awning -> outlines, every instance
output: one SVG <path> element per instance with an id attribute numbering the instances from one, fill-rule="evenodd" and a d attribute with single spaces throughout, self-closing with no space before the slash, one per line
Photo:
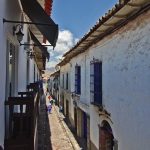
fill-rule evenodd
<path id="1" fill-rule="evenodd" d="M 38 46 L 41 50 L 44 56 L 46 56 L 49 61 L 49 54 L 47 50 L 47 47 L 46 47 L 40 43 L 33 33 L 30 31 L 30 35 L 32 40 L 33 40 L 34 44 Z"/>
<path id="2" fill-rule="evenodd" d="M 41 6 L 36 0 L 21 0 L 22 8 L 23 6 L 23 11 L 25 12 L 32 22 L 37 23 L 41 23 L 46 25 L 40 25 L 35 24 L 36 26 L 39 30 L 46 38 L 53 47 L 57 46 L 56 45 L 56 44 L 58 37 L 58 25 L 54 23 L 54 22 L 47 14 Z"/>

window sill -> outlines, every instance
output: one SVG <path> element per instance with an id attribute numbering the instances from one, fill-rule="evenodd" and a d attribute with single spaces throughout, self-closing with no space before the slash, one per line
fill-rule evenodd
<path id="1" fill-rule="evenodd" d="M 99 108 L 103 108 L 103 105 L 99 103 L 93 102 L 91 102 L 91 106 L 92 105 L 99 107 Z"/>

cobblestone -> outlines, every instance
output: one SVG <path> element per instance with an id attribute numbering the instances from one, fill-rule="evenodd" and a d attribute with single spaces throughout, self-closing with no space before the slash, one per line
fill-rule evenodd
<path id="1" fill-rule="evenodd" d="M 40 102 L 41 102 L 40 107 L 40 114 L 38 122 L 38 133 L 39 137 L 38 144 L 38 150 L 79 150 L 81 149 L 78 144 L 73 135 L 65 123 L 63 114 L 59 113 L 59 110 L 57 106 L 53 106 L 51 114 L 47 114 L 46 109 L 46 101 L 48 104 L 48 101 L 44 95 L 43 97 Z"/>

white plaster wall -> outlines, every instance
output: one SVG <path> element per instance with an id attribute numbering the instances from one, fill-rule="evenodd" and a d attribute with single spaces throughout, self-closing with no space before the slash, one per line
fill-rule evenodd
<path id="1" fill-rule="evenodd" d="M 81 101 L 86 104 L 89 105 L 90 103 L 89 97 L 88 99 L 87 96 L 87 82 L 89 82 L 89 78 L 86 77 L 90 74 L 88 74 L 88 69 L 90 68 L 86 67 L 87 63 L 87 55 L 89 55 L 85 52 L 86 53 L 83 53 L 77 56 L 72 59 L 71 60 L 72 67 L 71 68 L 71 90 L 74 91 L 75 91 L 75 66 L 77 65 L 81 66 L 81 88 L 80 101 Z"/>
<path id="2" fill-rule="evenodd" d="M 103 79 L 103 103 L 107 111 L 111 113 L 111 118 L 113 124 L 110 122 L 115 137 L 118 141 L 119 146 L 119 150 L 149 150 L 150 144 L 150 132 L 149 128 L 150 124 L 149 116 L 150 112 L 150 91 L 149 93 L 150 85 L 149 83 L 150 79 L 150 16 L 150 11 L 149 11 L 131 22 L 130 23 L 98 43 L 92 47 L 86 52 L 90 54 L 89 55 L 87 64 L 88 66 L 93 57 L 100 59 L 102 62 L 103 71 L 102 75 Z M 99 148 L 99 138 L 98 125 L 104 118 L 100 118 L 96 109 L 91 105 L 91 115 L 90 119 L 91 133 L 91 139 L 94 144 Z M 87 91 L 91 91 L 89 90 L 90 84 L 88 81 Z M 89 97 L 89 92 L 87 92 L 87 97 Z"/>
<path id="3" fill-rule="evenodd" d="M 83 111 L 87 113 L 89 115 L 90 113 L 89 108 L 90 100 L 88 96 L 87 98 L 87 91 L 88 93 L 90 92 L 86 90 L 89 89 L 88 85 L 87 84 L 90 80 L 86 77 L 90 74 L 86 74 L 88 73 L 88 67 L 86 67 L 87 63 L 87 57 L 88 55 L 86 51 L 85 53 L 83 53 L 71 59 L 70 63 L 72 64 L 71 71 L 71 91 L 75 91 L 75 66 L 77 65 L 81 66 L 81 92 L 79 100 L 75 101 L 77 102 L 77 106 Z M 72 103 L 72 114 L 74 113 L 74 109 L 73 109 L 74 107 Z"/>
<path id="4" fill-rule="evenodd" d="M 70 108 L 69 110 L 71 118 L 74 120 L 74 107 L 73 100 L 70 93 L 75 91 L 75 66 L 77 65 L 81 66 L 81 92 L 80 99 L 77 103 L 78 107 L 88 114 L 89 114 L 89 106 L 90 100 L 91 99 L 87 98 L 86 92 L 87 94 L 87 82 L 90 80 L 87 80 L 87 69 L 86 64 L 87 58 L 87 54 L 83 53 L 84 54 L 79 55 L 71 60 L 70 62 L 65 65 L 61 67 L 60 72 L 60 78 L 61 84 L 62 86 L 63 78 L 63 73 L 65 76 L 64 81 L 66 81 L 66 74 L 68 71 L 69 75 L 69 90 L 65 90 L 64 98 L 66 101 L 66 99 L 70 100 L 69 102 Z M 66 85 L 65 86 L 66 88 Z"/>
<path id="5" fill-rule="evenodd" d="M 30 63 L 29 61 L 30 65 L 28 66 L 30 66 L 29 71 L 29 83 L 34 83 L 34 59 L 30 59 Z"/>
<path id="6" fill-rule="evenodd" d="M 64 95 L 64 104 L 66 107 L 66 100 L 70 101 L 69 102 L 69 110 L 70 118 L 73 119 L 74 117 L 73 102 L 71 96 L 71 91 L 72 93 L 71 88 L 71 84 L 72 80 L 71 75 L 72 71 L 71 73 L 72 64 L 70 63 L 68 63 L 60 68 L 60 92 L 59 94 L 60 96 L 63 91 Z M 68 73 L 68 90 L 66 90 L 66 73 Z M 62 86 L 63 84 L 63 73 L 64 75 L 64 90 Z M 61 96 L 60 99 L 61 101 Z"/>
<path id="7" fill-rule="evenodd" d="M 36 64 L 35 67 L 35 81 L 38 81 L 37 75 L 38 73 L 38 69 Z"/>
<path id="8" fill-rule="evenodd" d="M 150 132 L 149 128 L 150 124 L 149 116 L 150 112 L 150 101 L 149 103 L 150 95 L 149 91 L 150 87 L 149 80 L 150 82 L 150 24 L 150 11 L 140 16 L 112 34 L 108 36 L 95 45 L 89 48 L 86 52 L 79 55 L 72 59 L 68 64 L 71 63 L 72 67 L 70 72 L 71 86 L 71 91 L 74 92 L 74 83 L 75 67 L 76 63 L 81 65 L 81 94 L 80 101 L 89 105 L 90 101 L 90 61 L 92 61 L 94 57 L 102 61 L 103 73 L 102 72 L 103 82 L 103 104 L 106 110 L 111 113 L 111 117 L 107 118 L 103 116 L 99 117 L 98 108 L 90 104 L 90 134 L 91 140 L 98 149 L 99 147 L 99 126 L 103 120 L 107 120 L 112 128 L 115 139 L 119 141 L 118 142 L 119 150 L 149 150 L 150 144 Z M 65 71 L 66 65 L 61 67 L 61 71 L 60 74 Z M 62 77 L 61 75 L 60 81 L 62 81 Z M 74 108 L 72 104 L 71 109 Z M 84 107 L 82 109 L 80 105 L 79 106 L 82 110 Z M 72 112 L 73 115 L 73 109 Z"/>
<path id="9" fill-rule="evenodd" d="M 24 46 L 21 46 L 19 50 L 18 61 L 19 59 L 18 64 L 18 89 L 19 93 L 21 91 L 25 92 L 23 91 L 26 91 L 27 81 L 27 55 L 25 49 L 24 51 Z M 29 26 L 25 25 L 24 24 L 23 33 L 27 33 L 28 31 L 28 27 Z M 23 40 L 22 43 L 26 42 L 27 40 L 27 34 L 24 34 Z"/>
<path id="10" fill-rule="evenodd" d="M 61 82 L 60 83 L 62 88 L 63 82 L 63 73 L 64 75 L 64 87 L 66 90 L 66 75 L 68 72 L 68 91 L 71 91 L 70 87 L 71 75 L 70 77 L 71 71 L 70 73 L 71 63 L 70 65 L 69 63 L 65 65 L 60 68 L 60 80 Z"/>
<path id="11" fill-rule="evenodd" d="M 4 141 L 4 133 L 5 129 L 4 118 L 4 109 L 5 93 L 6 75 L 6 44 L 7 38 L 11 38 L 15 43 L 16 41 L 16 40 L 14 36 L 12 36 L 12 24 L 6 24 L 8 23 L 3 24 L 3 18 L 14 20 L 19 20 L 20 16 L 20 9 L 18 4 L 18 0 L 12 0 L 14 1 L 6 0 L 1 0 L 0 3 L 0 48 L 1 46 L 0 51 L 0 85 L 0 115 L 1 113 L 0 120 L 0 145 L 4 146 L 3 145 Z"/>

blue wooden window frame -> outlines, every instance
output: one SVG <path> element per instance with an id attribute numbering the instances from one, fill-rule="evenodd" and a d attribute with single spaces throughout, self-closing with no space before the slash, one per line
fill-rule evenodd
<path id="1" fill-rule="evenodd" d="M 81 66 L 75 66 L 75 93 L 77 94 L 81 94 Z"/>
<path id="2" fill-rule="evenodd" d="M 102 106 L 102 62 L 97 61 L 95 62 L 91 62 L 90 67 L 90 99 L 92 104 L 98 105 Z"/>

